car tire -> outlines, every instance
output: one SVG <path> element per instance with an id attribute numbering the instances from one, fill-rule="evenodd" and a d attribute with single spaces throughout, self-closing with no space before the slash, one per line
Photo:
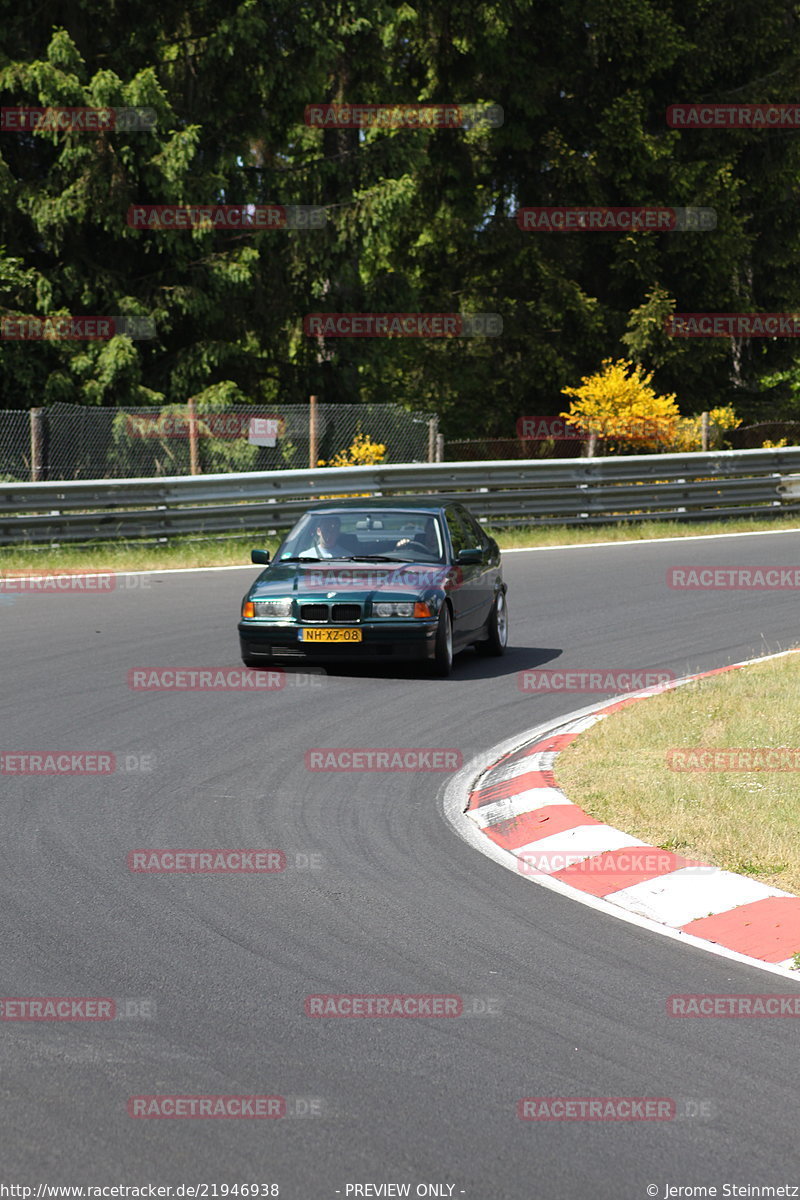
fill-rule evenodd
<path id="1" fill-rule="evenodd" d="M 440 614 L 436 633 L 434 658 L 431 664 L 431 674 L 438 678 L 445 678 L 449 676 L 452 668 L 453 658 L 452 618 L 447 604 L 443 604 Z"/>
<path id="2" fill-rule="evenodd" d="M 488 636 L 486 640 L 476 643 L 476 649 L 479 654 L 486 656 L 500 656 L 504 654 L 508 643 L 508 609 L 506 597 L 503 591 L 498 590 L 487 625 Z"/>
<path id="3" fill-rule="evenodd" d="M 262 658 L 258 658 L 242 655 L 241 658 L 244 666 L 250 669 L 268 669 L 271 664 Z"/>

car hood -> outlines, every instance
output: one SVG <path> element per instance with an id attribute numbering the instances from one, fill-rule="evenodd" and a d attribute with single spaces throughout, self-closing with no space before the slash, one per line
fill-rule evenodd
<path id="1" fill-rule="evenodd" d="M 345 562 L 335 560 L 311 561 L 307 564 L 274 562 L 260 575 L 250 589 L 249 598 L 254 600 L 289 595 L 311 599 L 361 599 L 381 594 L 391 597 L 418 596 L 438 590 L 448 590 L 456 583 L 460 568 L 445 565 L 401 561 L 389 563 Z"/>

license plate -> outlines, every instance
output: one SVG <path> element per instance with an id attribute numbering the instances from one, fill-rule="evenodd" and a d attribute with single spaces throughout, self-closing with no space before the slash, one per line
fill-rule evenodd
<path id="1" fill-rule="evenodd" d="M 358 628 L 304 628 L 299 631 L 300 640 L 306 642 L 329 643 L 357 643 L 362 641 L 362 630 Z"/>

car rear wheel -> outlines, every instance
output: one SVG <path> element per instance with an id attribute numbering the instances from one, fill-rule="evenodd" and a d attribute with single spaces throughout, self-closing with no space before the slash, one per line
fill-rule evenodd
<path id="1" fill-rule="evenodd" d="M 446 678 L 451 672 L 453 660 L 453 649 L 452 622 L 449 607 L 444 604 L 440 613 L 435 642 L 435 654 L 431 667 L 433 675 L 440 678 Z"/>
<path id="2" fill-rule="evenodd" d="M 501 656 L 505 652 L 508 642 L 508 609 L 505 594 L 500 590 L 496 596 L 487 626 L 488 636 L 487 640 L 476 643 L 476 649 L 479 654 L 490 656 Z"/>

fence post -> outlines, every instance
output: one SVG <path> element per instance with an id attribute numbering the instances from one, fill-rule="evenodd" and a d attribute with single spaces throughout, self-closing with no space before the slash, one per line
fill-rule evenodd
<path id="1" fill-rule="evenodd" d="M 706 452 L 709 448 L 709 412 L 705 411 L 701 414 L 701 440 L 702 451 Z"/>
<path id="2" fill-rule="evenodd" d="M 193 476 L 199 474 L 198 449 L 198 439 L 197 430 L 195 397 L 190 397 L 187 402 L 189 433 L 190 463 L 190 472 Z"/>
<path id="3" fill-rule="evenodd" d="M 30 423 L 30 466 L 31 482 L 39 482 L 44 479 L 46 472 L 44 457 L 45 432 L 44 427 L 44 410 L 40 408 L 32 408 L 29 415 Z"/>
<path id="4" fill-rule="evenodd" d="M 428 462 L 432 463 L 439 460 L 436 459 L 436 441 L 438 433 L 438 415 L 430 418 L 428 422 Z"/>
<path id="5" fill-rule="evenodd" d="M 309 423 L 309 468 L 314 469 L 317 465 L 318 450 L 317 427 L 317 395 L 310 395 Z"/>
<path id="6" fill-rule="evenodd" d="M 440 433 L 436 433 L 436 455 L 435 462 L 444 462 L 444 435 Z"/>

